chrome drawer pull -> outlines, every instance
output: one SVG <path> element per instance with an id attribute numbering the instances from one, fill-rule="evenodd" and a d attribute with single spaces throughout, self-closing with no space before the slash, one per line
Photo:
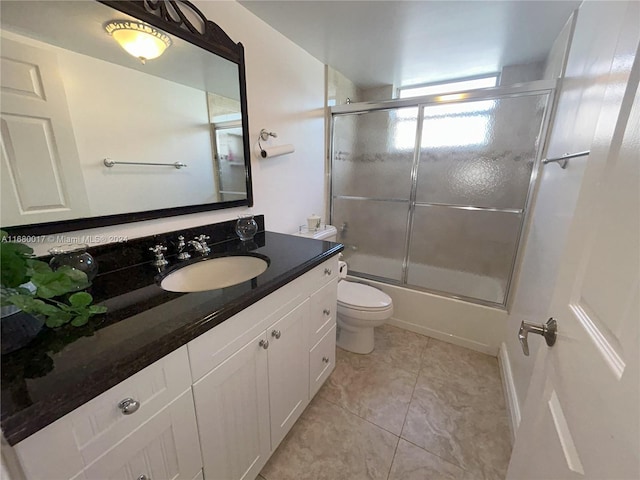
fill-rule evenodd
<path id="1" fill-rule="evenodd" d="M 138 410 L 140 406 L 140 402 L 137 401 L 131 398 L 126 398 L 120 402 L 119 402 L 118 406 L 124 415 L 130 415 L 134 413 Z"/>
<path id="2" fill-rule="evenodd" d="M 324 356 L 322 359 L 323 362 L 327 364 L 331 361 L 330 360 L 328 357 Z"/>
<path id="3" fill-rule="evenodd" d="M 277 330 L 273 330 L 271 333 L 272 337 L 277 338 L 275 339 L 280 339 L 281 335 L 281 331 Z"/>
<path id="4" fill-rule="evenodd" d="M 267 340 L 262 339 L 259 343 L 259 346 L 266 350 L 267 349 L 269 348 L 269 341 Z"/>
<path id="5" fill-rule="evenodd" d="M 137 480 L 151 480 L 149 476 L 148 478 L 147 476 L 143 474 L 144 475 L 140 475 Z"/>

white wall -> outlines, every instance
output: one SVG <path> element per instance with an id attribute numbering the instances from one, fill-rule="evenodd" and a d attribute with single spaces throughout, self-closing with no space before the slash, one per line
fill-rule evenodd
<path id="1" fill-rule="evenodd" d="M 213 162 L 208 117 L 206 93 L 200 90 L 87 56 L 64 50 L 58 49 L 58 60 L 67 98 L 92 216 L 141 211 L 185 205 L 216 202 Z M 101 161 L 105 158 L 126 162 L 161 163 L 183 162 L 188 166 L 182 169 L 159 167 L 129 166 L 105 167 Z M 132 109 L 131 104 L 145 107 Z M 170 132 L 181 132 L 177 136 Z"/>
<path id="2" fill-rule="evenodd" d="M 529 335 L 531 357 L 524 357 L 516 335 L 522 320 L 543 324 L 554 312 L 548 311 L 570 222 L 575 206 L 585 164 L 584 159 L 571 160 L 566 171 L 553 164 L 543 167 L 532 207 L 525 244 L 516 285 L 510 308 L 505 337 L 500 359 L 505 377 L 515 430 L 519 421 L 519 410 L 524 403 L 538 347 L 543 344 L 542 337 Z M 598 117 L 604 105 L 608 111 L 619 111 L 622 99 L 621 95 L 616 96 L 615 92 L 625 90 L 616 86 L 626 84 L 630 66 L 625 69 L 625 58 L 633 57 L 634 52 L 616 51 L 621 29 L 629 15 L 627 3 L 590 1 L 582 4 L 579 10 L 555 117 L 550 133 L 546 157 L 553 157 L 590 149 Z M 570 23 L 559 36 L 546 66 L 546 76 L 556 76 L 560 70 L 558 64 L 565 40 L 569 38 Z M 614 87 L 606 97 L 607 87 Z M 612 132 L 615 122 L 610 122 Z"/>
<path id="3" fill-rule="evenodd" d="M 244 211 L 265 214 L 266 228 L 273 231 L 294 232 L 310 213 L 323 211 L 324 201 L 324 65 L 234 1 L 211 1 L 197 0 L 193 3 L 210 19 L 218 24 L 233 40 L 242 42 L 245 52 L 249 122 L 249 133 L 253 150 L 261 127 L 278 133 L 278 139 L 272 140 L 268 144 L 290 143 L 295 145 L 296 151 L 291 155 L 261 160 L 254 154 L 251 159 L 253 176 L 254 206 L 251 210 L 239 208 L 108 227 L 81 232 L 85 235 L 103 235 L 106 240 L 113 235 L 132 238 L 233 219 Z M 52 242 L 33 245 L 37 254 L 43 254 L 56 242 L 55 237 Z"/>

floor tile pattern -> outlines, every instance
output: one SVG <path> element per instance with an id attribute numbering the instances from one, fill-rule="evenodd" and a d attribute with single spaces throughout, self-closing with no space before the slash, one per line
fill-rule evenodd
<path id="1" fill-rule="evenodd" d="M 263 469 L 257 480 L 421 480 L 430 479 L 485 480 L 504 479 L 511 449 L 506 407 L 496 358 L 390 326 L 376 328 L 375 351 L 368 355 L 358 355 L 338 349 L 335 370 Z"/>

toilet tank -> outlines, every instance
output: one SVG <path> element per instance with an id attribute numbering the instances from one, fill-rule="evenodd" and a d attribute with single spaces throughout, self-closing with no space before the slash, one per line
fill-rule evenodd
<path id="1" fill-rule="evenodd" d="M 335 226 L 329 225 L 323 225 L 318 229 L 314 231 L 308 231 L 306 228 L 294 234 L 297 235 L 320 240 L 325 240 L 335 242 L 337 241 L 337 230 Z"/>

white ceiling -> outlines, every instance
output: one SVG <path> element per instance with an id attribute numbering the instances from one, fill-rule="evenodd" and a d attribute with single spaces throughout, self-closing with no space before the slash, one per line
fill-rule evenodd
<path id="1" fill-rule="evenodd" d="M 239 100 L 240 96 L 238 85 L 238 69 L 235 64 L 203 49 L 196 47 L 177 37 L 172 36 L 172 44 L 162 56 L 143 65 L 140 61 L 126 53 L 105 31 L 103 26 L 108 21 L 115 20 L 126 21 L 134 18 L 95 1 L 61 0 L 28 1 L 0 0 L 0 14 L 2 30 L 15 33 L 42 42 L 99 59 L 205 91 L 216 93 L 226 97 Z"/>
<path id="2" fill-rule="evenodd" d="M 305 0 L 301 1 L 239 0 L 241 4 L 322 62 L 331 66 L 363 88 L 392 84 L 396 86 L 420 84 L 497 72 L 504 66 L 544 60 L 555 39 L 572 12 L 582 2 L 569 0 L 541 1 L 512 0 L 508 1 L 326 1 Z"/>

